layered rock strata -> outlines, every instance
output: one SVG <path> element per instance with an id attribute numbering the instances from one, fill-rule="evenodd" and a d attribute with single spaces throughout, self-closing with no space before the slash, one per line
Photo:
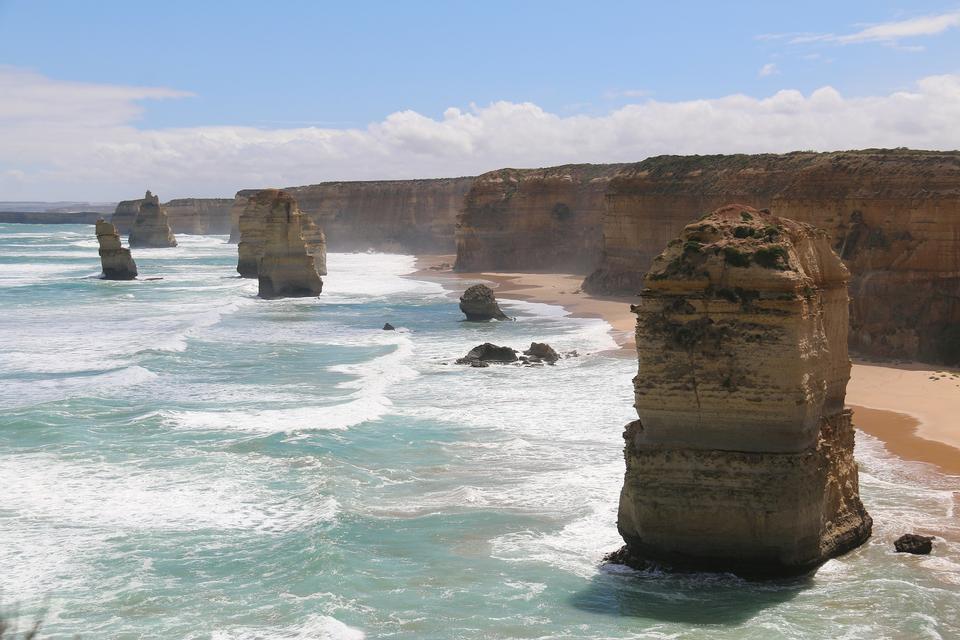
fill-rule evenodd
<path id="1" fill-rule="evenodd" d="M 602 246 L 604 200 L 609 180 L 623 165 L 597 165 L 583 164 L 537 169 L 505 169 L 489 172 L 476 178 L 465 199 L 462 213 L 457 218 L 456 238 L 457 256 L 455 269 L 459 271 L 531 270 L 553 269 L 576 273 L 588 273 L 599 263 Z"/>
<path id="2" fill-rule="evenodd" d="M 459 307 L 469 321 L 509 320 L 510 318 L 501 310 L 493 292 L 487 285 L 477 284 L 468 288 L 460 298 Z"/>
<path id="3" fill-rule="evenodd" d="M 267 239 L 268 223 L 278 215 L 277 211 L 286 209 L 288 204 L 296 214 L 299 232 L 304 242 L 307 253 L 313 258 L 317 272 L 321 275 L 326 275 L 326 244 L 324 231 L 317 226 L 311 219 L 302 214 L 295 199 L 283 190 L 266 189 L 254 192 L 245 198 L 245 208 L 241 216 L 237 271 L 244 277 L 256 278 L 259 274 L 260 259 L 264 256 Z"/>
<path id="4" fill-rule="evenodd" d="M 585 281 L 584 288 L 593 293 L 633 294 L 642 288 L 644 275 L 663 245 L 699 214 L 732 201 L 774 210 L 780 215 L 826 229 L 832 244 L 852 273 L 850 346 L 865 353 L 960 363 L 960 250 L 960 152 L 934 152 L 899 149 L 840 152 L 715 156 L 662 156 L 624 167 L 610 181 L 606 202 L 603 257 L 599 268 Z"/>
<path id="5" fill-rule="evenodd" d="M 329 182 L 306 186 L 288 187 L 283 190 L 296 198 L 302 211 L 324 230 L 332 251 L 376 250 L 398 252 L 445 253 L 453 251 L 456 216 L 462 207 L 464 197 L 474 178 L 460 178 L 412 180 Z M 237 232 L 232 238 L 239 241 L 239 218 L 254 190 L 242 190 L 237 193 L 233 209 Z"/>
<path id="6" fill-rule="evenodd" d="M 232 225 L 231 212 L 234 200 L 226 198 L 184 198 L 170 200 L 164 204 L 163 208 L 167 214 L 172 231 L 176 234 L 192 234 L 196 235 L 217 234 L 230 234 Z"/>
<path id="7" fill-rule="evenodd" d="M 637 419 L 624 432 L 626 469 L 617 526 L 627 545 L 617 558 L 637 566 L 653 560 L 682 568 L 732 571 L 744 574 L 787 574 L 807 572 L 824 561 L 858 546 L 870 536 L 872 521 L 860 502 L 851 413 L 843 407 L 850 366 L 847 351 L 847 270 L 831 248 L 827 233 L 740 204 L 723 208 L 689 226 L 652 262 L 636 307 L 639 370 L 634 382 Z"/>
<path id="8" fill-rule="evenodd" d="M 258 262 L 257 274 L 259 286 L 258 296 L 265 298 L 318 296 L 322 290 L 321 270 L 325 273 L 322 263 L 326 251 L 310 244 L 322 239 L 322 231 L 318 236 L 316 227 L 299 211 L 296 200 L 281 190 L 263 190 L 251 198 L 248 208 L 255 208 L 259 215 L 262 242 Z"/>
<path id="9" fill-rule="evenodd" d="M 132 229 L 144 200 L 140 199 L 128 200 L 120 201 L 117 205 L 113 214 L 110 218 L 110 222 L 114 225 L 119 233 L 124 235 L 129 234 Z"/>
<path id="10" fill-rule="evenodd" d="M 102 278 L 112 280 L 130 280 L 136 278 L 138 274 L 137 268 L 129 249 L 123 248 L 121 242 L 119 234 L 114 225 L 99 218 L 96 222 L 95 230 L 98 242 L 102 268 Z"/>
<path id="11" fill-rule="evenodd" d="M 140 206 L 136 219 L 130 232 L 128 242 L 131 247 L 150 247 L 155 248 L 176 247 L 177 243 L 169 223 L 166 212 L 160 204 L 158 196 L 154 195 L 148 189 Z"/>

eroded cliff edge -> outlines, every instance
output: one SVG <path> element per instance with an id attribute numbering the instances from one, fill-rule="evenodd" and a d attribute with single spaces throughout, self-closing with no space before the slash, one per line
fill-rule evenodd
<path id="1" fill-rule="evenodd" d="M 680 568 L 732 571 L 749 575 L 802 573 L 865 542 L 873 524 L 860 502 L 851 413 L 843 407 L 850 366 L 847 350 L 847 270 L 831 248 L 827 233 L 738 204 L 721 209 L 685 228 L 654 261 L 645 278 L 639 304 L 634 307 L 639 368 L 634 384 L 638 417 L 624 432 L 626 469 L 617 526 L 627 545 L 614 558 L 638 567 L 651 560 Z"/>
<path id="2" fill-rule="evenodd" d="M 602 246 L 604 201 L 609 181 L 624 165 L 602 165 L 579 164 L 537 169 L 503 169 L 489 172 L 477 177 L 466 196 L 462 212 L 457 219 L 456 238 L 457 258 L 455 268 L 459 271 L 536 270 L 552 269 L 586 274 L 599 263 Z"/>
<path id="3" fill-rule="evenodd" d="M 376 250 L 402 252 L 447 253 L 454 251 L 454 229 L 458 212 L 462 209 L 464 197 L 475 178 L 469 177 L 438 179 L 330 182 L 313 185 L 283 188 L 285 192 L 296 198 L 301 210 L 324 230 L 329 248 L 333 251 Z M 232 215 L 236 223 L 231 236 L 232 241 L 239 241 L 239 218 L 249 198 L 259 190 L 246 188 L 236 194 Z"/>
<path id="4" fill-rule="evenodd" d="M 866 353 L 947 362 L 960 362 L 960 191 L 960 152 L 934 152 L 899 149 L 840 152 L 715 156 L 662 156 L 627 166 L 611 179 L 606 199 L 602 265 L 585 281 L 584 288 L 594 293 L 633 294 L 640 290 L 644 275 L 660 248 L 700 213 L 733 201 L 776 211 L 779 215 L 821 227 L 851 272 L 851 347 Z"/>

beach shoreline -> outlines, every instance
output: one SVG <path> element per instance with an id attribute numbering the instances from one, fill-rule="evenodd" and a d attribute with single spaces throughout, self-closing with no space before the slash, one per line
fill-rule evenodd
<path id="1" fill-rule="evenodd" d="M 900 458 L 933 465 L 941 472 L 960 476 L 960 370 L 913 362 L 870 360 L 854 356 L 846 402 L 854 411 L 854 422 L 857 428 L 883 441 L 889 451 Z M 620 347 L 605 353 L 612 356 L 636 358 L 634 331 L 635 316 L 629 309 L 635 297 L 599 297 L 583 292 L 580 286 L 585 276 L 580 274 L 495 272 L 460 273 L 452 270 L 454 255 L 417 255 L 416 270 L 408 276 L 438 282 L 448 289 L 451 297 L 458 298 L 465 284 L 483 281 L 491 283 L 498 296 L 563 306 L 573 317 L 603 318 L 611 325 L 611 335 Z"/>

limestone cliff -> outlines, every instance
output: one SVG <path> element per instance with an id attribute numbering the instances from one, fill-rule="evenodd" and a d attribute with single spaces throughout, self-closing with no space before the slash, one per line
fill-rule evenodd
<path id="1" fill-rule="evenodd" d="M 376 250 L 414 252 L 453 252 L 455 218 L 463 203 L 463 198 L 472 183 L 472 178 L 377 181 L 327 182 L 308 186 L 288 187 L 283 190 L 296 198 L 302 211 L 324 230 L 330 247 L 333 251 Z M 233 210 L 239 233 L 239 214 L 244 210 L 246 200 L 257 190 L 243 190 L 237 193 Z"/>
<path id="2" fill-rule="evenodd" d="M 158 196 L 154 195 L 148 190 L 139 208 L 136 219 L 130 232 L 128 241 L 131 247 L 150 247 L 157 248 L 178 246 L 170 226 L 166 213 L 160 204 Z"/>
<path id="3" fill-rule="evenodd" d="M 316 255 L 310 251 L 305 236 L 305 225 L 312 224 L 299 210 L 295 199 L 287 193 L 277 190 L 262 190 L 252 197 L 248 208 L 255 207 L 265 212 L 262 225 L 263 243 L 262 252 L 258 266 L 259 296 L 263 298 L 292 297 L 306 297 L 319 295 L 322 290 L 322 281 Z M 316 228 L 312 227 L 306 234 L 316 238 Z"/>
<path id="4" fill-rule="evenodd" d="M 110 220 L 120 234 L 129 234 L 139 213 L 141 204 L 145 201 L 141 199 L 128 200 L 120 201 L 117 205 L 115 210 Z"/>
<path id="5" fill-rule="evenodd" d="M 597 265 L 601 254 L 604 199 L 609 179 L 624 165 L 594 165 L 584 164 L 537 169 L 505 169 L 489 172 L 476 178 L 466 196 L 463 211 L 458 217 L 456 232 L 457 258 L 455 268 L 459 271 L 526 270 L 556 269 L 586 274 Z"/>
<path id="6" fill-rule="evenodd" d="M 625 167 L 610 181 L 604 225 L 604 245 L 601 266 L 583 283 L 586 290 L 596 293 L 634 293 L 640 290 L 647 269 L 662 246 L 700 213 L 733 201 L 771 209 L 779 215 L 812 224 L 827 231 L 834 247 L 851 271 L 851 347 L 871 354 L 960 362 L 960 250 L 960 153 L 897 150 L 719 156 L 658 157 Z"/>
<path id="7" fill-rule="evenodd" d="M 843 407 L 850 367 L 847 350 L 847 269 L 831 249 L 828 235 L 812 227 L 741 205 L 730 205 L 690 225 L 652 262 L 636 307 L 639 370 L 634 382 L 638 419 L 624 433 L 626 469 L 617 525 L 628 547 L 619 557 L 635 565 L 651 560 L 688 568 L 733 571 L 748 574 L 785 574 L 805 572 L 867 540 L 872 524 L 859 499 L 850 412 Z"/>
<path id="8" fill-rule="evenodd" d="M 226 198 L 185 198 L 169 200 L 162 207 L 166 211 L 172 231 L 176 234 L 193 234 L 197 235 L 214 234 L 228 234 L 231 230 L 231 210 L 234 200 Z"/>
<path id="9" fill-rule="evenodd" d="M 312 256 L 316 270 L 321 275 L 326 275 L 326 243 L 324 231 L 300 211 L 296 200 L 286 192 L 273 189 L 266 189 L 252 192 L 244 197 L 245 207 L 240 219 L 240 238 L 238 246 L 238 263 L 237 270 L 242 277 L 258 278 L 260 261 L 264 254 L 269 222 L 277 217 L 289 205 L 296 214 L 298 229 L 308 254 Z"/>
<path id="10" fill-rule="evenodd" d="M 129 249 L 123 248 L 119 235 L 114 225 L 99 218 L 96 222 L 95 230 L 98 242 L 102 268 L 102 278 L 112 280 L 130 280 L 136 278 L 138 274 L 137 268 Z"/>

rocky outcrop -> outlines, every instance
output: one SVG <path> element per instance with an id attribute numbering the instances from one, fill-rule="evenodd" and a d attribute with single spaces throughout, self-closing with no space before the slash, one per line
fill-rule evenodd
<path id="1" fill-rule="evenodd" d="M 115 210 L 110 220 L 120 234 L 129 234 L 139 213 L 141 204 L 145 201 L 141 199 L 128 200 L 120 201 L 117 205 Z"/>
<path id="2" fill-rule="evenodd" d="M 488 367 L 490 363 L 505 364 L 517 362 L 518 358 L 515 350 L 509 347 L 495 345 L 491 343 L 484 343 L 473 348 L 463 357 L 456 360 L 456 364 L 470 365 L 476 367 Z"/>
<path id="3" fill-rule="evenodd" d="M 933 152 L 900 149 L 841 152 L 716 156 L 662 156 L 624 167 L 610 182 L 604 226 L 603 263 L 583 284 L 592 293 L 631 294 L 641 290 L 644 275 L 662 246 L 700 213 L 733 201 L 775 211 L 779 215 L 814 225 L 827 231 L 832 245 L 851 271 L 851 347 L 866 353 L 960 363 L 960 251 L 956 251 L 960 230 L 960 152 Z"/>
<path id="4" fill-rule="evenodd" d="M 466 178 L 378 181 L 327 182 L 308 186 L 288 187 L 283 190 L 296 198 L 302 211 L 324 230 L 331 251 L 377 250 L 398 252 L 447 253 L 453 251 L 456 216 L 463 204 L 463 198 L 474 179 Z M 239 214 L 245 207 L 245 201 L 257 190 L 244 190 L 237 193 L 234 210 L 239 225 Z"/>
<path id="5" fill-rule="evenodd" d="M 526 356 L 529 363 L 535 363 L 544 362 L 552 365 L 560 359 L 559 355 L 549 344 L 543 343 L 532 342 L 529 348 L 523 351 L 524 356 Z"/>
<path id="6" fill-rule="evenodd" d="M 217 234 L 230 234 L 232 224 L 231 213 L 234 200 L 225 198 L 185 198 L 171 200 L 164 204 L 163 208 L 167 214 L 172 231 L 177 234 L 192 234 L 196 235 Z"/>
<path id="7" fill-rule="evenodd" d="M 326 272 L 320 262 L 325 259 L 325 249 L 310 244 L 322 238 L 322 232 L 318 234 L 315 226 L 299 211 L 296 200 L 287 193 L 277 190 L 262 190 L 250 199 L 247 209 L 256 212 L 259 223 L 258 228 L 262 242 L 259 253 L 257 273 L 260 297 L 265 298 L 318 296 L 322 290 L 321 271 Z"/>
<path id="8" fill-rule="evenodd" d="M 460 309 L 465 314 L 468 321 L 510 320 L 500 308 L 493 292 L 487 285 L 477 284 L 468 288 L 460 298 Z"/>
<path id="9" fill-rule="evenodd" d="M 893 543 L 897 553 L 908 553 L 918 555 L 925 555 L 930 554 L 932 550 L 933 536 L 924 536 L 916 534 L 904 534 Z"/>
<path id="10" fill-rule="evenodd" d="M 459 271 L 533 270 L 554 269 L 577 273 L 589 273 L 598 263 L 601 256 L 604 200 L 609 180 L 623 165 L 597 165 L 583 164 L 537 169 L 505 169 L 489 172 L 476 178 L 465 199 L 463 211 L 457 220 L 456 237 L 457 257 L 455 269 Z"/>
<path id="11" fill-rule="evenodd" d="M 137 268 L 129 249 L 123 248 L 118 232 L 113 224 L 100 219 L 96 223 L 95 230 L 99 246 L 99 254 L 101 259 L 102 271 L 101 278 L 111 280 L 130 280 L 136 278 L 138 274 Z"/>
<path id="12" fill-rule="evenodd" d="M 141 204 L 135 221 L 129 235 L 129 246 L 134 247 L 150 247 L 154 248 L 173 247 L 178 245 L 170 227 L 166 212 L 160 204 L 158 196 L 154 195 L 148 190 Z"/>
<path id="13" fill-rule="evenodd" d="M 650 560 L 685 568 L 732 571 L 745 574 L 801 574 L 867 540 L 873 523 L 860 502 L 851 413 L 843 407 L 850 366 L 847 351 L 847 269 L 832 250 L 826 232 L 738 204 L 723 208 L 685 228 L 651 264 L 636 311 L 639 370 L 634 382 L 637 419 L 624 432 L 626 469 L 617 526 L 627 545 L 618 558 L 638 566 Z"/>
<path id="14" fill-rule="evenodd" d="M 289 206 L 296 211 L 299 232 L 305 244 L 307 253 L 314 259 L 315 268 L 320 275 L 326 275 L 326 245 L 324 232 L 309 218 L 302 215 L 294 198 L 284 191 L 272 189 L 267 189 L 253 192 L 244 198 L 245 208 L 241 216 L 237 271 L 244 277 L 256 278 L 259 274 L 260 261 L 264 254 L 267 240 L 268 224 Z"/>

